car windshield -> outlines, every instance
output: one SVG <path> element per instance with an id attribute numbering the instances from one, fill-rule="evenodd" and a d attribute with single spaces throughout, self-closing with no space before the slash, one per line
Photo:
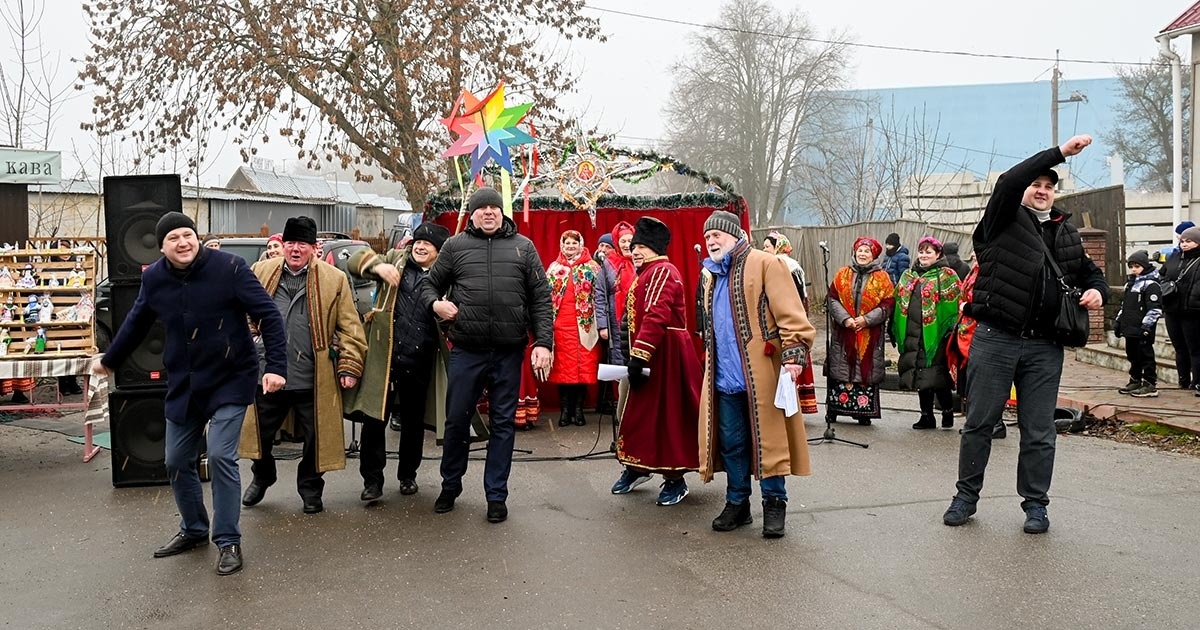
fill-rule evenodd
<path id="1" fill-rule="evenodd" d="M 261 245 L 252 243 L 233 243 L 223 242 L 220 250 L 240 256 L 251 264 L 257 262 L 265 249 L 265 245 Z"/>

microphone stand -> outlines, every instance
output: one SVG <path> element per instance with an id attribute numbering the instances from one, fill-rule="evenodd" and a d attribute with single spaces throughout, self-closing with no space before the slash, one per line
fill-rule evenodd
<path id="1" fill-rule="evenodd" d="M 831 314 L 828 305 L 828 291 L 827 293 L 827 303 L 825 307 L 826 333 L 825 356 L 825 371 L 827 392 L 826 413 L 826 428 L 821 437 L 807 439 L 807 443 L 841 443 L 860 447 L 864 449 L 870 448 L 868 444 L 844 439 L 837 437 L 834 426 L 835 416 L 828 406 L 828 393 L 832 387 L 832 382 L 828 366 L 831 359 L 832 337 L 834 331 Z M 830 286 L 829 266 L 830 254 L 827 248 L 821 246 L 824 277 L 826 287 Z"/>

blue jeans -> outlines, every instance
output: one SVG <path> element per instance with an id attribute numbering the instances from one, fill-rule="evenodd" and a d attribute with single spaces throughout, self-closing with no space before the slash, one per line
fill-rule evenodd
<path id="1" fill-rule="evenodd" d="M 750 448 L 758 446 L 750 444 L 749 415 L 749 402 L 747 393 L 726 394 L 718 392 L 717 397 L 718 412 L 717 419 L 722 459 L 727 478 L 727 486 L 726 501 L 736 505 L 746 504 L 752 494 Z M 760 489 L 764 499 L 771 498 L 787 499 L 786 485 L 784 476 L 773 476 L 760 479 Z"/>
<path id="2" fill-rule="evenodd" d="M 484 387 L 488 390 L 490 435 L 488 440 L 484 479 L 486 501 L 506 501 L 515 439 L 515 417 L 520 389 L 522 363 L 526 357 L 524 347 L 511 350 L 473 351 L 457 347 L 452 349 L 448 370 L 449 381 L 441 467 L 442 492 L 457 496 L 462 493 L 462 479 L 467 469 L 470 443 L 470 423 Z"/>
<path id="3" fill-rule="evenodd" d="M 240 543 L 241 537 L 239 526 L 241 485 L 238 464 L 238 447 L 241 429 L 247 405 L 231 405 L 220 406 L 210 418 L 190 417 L 180 422 L 168 418 L 166 426 L 165 463 L 177 507 L 181 516 L 180 530 L 190 538 L 209 538 L 210 524 L 197 469 L 200 443 L 206 423 L 209 428 L 207 439 L 207 452 L 214 506 L 210 539 L 219 547 Z"/>
<path id="4" fill-rule="evenodd" d="M 1000 421 L 1013 384 L 1016 390 L 1020 446 L 1017 475 L 1017 492 L 1023 497 L 1022 508 L 1047 505 L 1054 463 L 1056 434 L 1053 418 L 1057 400 L 1063 362 L 1063 347 L 1052 341 L 1041 339 L 1026 339 L 980 322 L 973 338 L 966 370 L 966 421 L 961 438 L 957 497 L 974 505 L 979 499 L 990 454 L 993 426 Z"/>

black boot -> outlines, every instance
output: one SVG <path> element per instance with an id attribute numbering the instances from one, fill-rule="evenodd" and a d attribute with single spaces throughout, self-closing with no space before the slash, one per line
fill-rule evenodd
<path id="1" fill-rule="evenodd" d="M 585 426 L 587 422 L 584 412 L 584 404 L 586 396 L 586 385 L 577 385 L 575 388 L 575 414 L 573 419 L 576 426 Z"/>
<path id="2" fill-rule="evenodd" d="M 935 418 L 932 412 L 928 412 L 922 411 L 918 422 L 913 424 L 912 428 L 917 430 L 932 429 L 937 427 Z"/>
<path id="3" fill-rule="evenodd" d="M 787 504 L 786 500 L 777 498 L 766 498 L 763 503 L 763 523 L 762 536 L 765 538 L 779 538 L 784 536 Z"/>
<path id="4" fill-rule="evenodd" d="M 560 398 L 560 415 L 557 423 L 559 427 L 565 427 L 573 424 L 575 410 L 573 403 L 574 398 L 572 388 L 567 385 L 560 385 L 558 389 Z"/>
<path id="5" fill-rule="evenodd" d="M 954 414 L 952 410 L 942 411 L 941 428 L 952 428 L 954 425 Z"/>
<path id="6" fill-rule="evenodd" d="M 716 531 L 731 531 L 741 526 L 749 524 L 753 522 L 748 500 L 747 502 L 739 505 L 727 502 L 721 514 L 712 521 L 712 528 Z"/>

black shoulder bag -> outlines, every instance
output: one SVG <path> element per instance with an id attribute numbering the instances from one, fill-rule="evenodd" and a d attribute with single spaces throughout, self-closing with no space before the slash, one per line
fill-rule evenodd
<path id="1" fill-rule="evenodd" d="M 1067 281 L 1061 269 L 1056 262 L 1044 240 L 1038 237 L 1042 244 L 1045 256 L 1058 280 L 1061 292 L 1058 312 L 1054 324 L 1056 341 L 1068 347 L 1081 347 L 1086 345 L 1089 335 L 1089 319 L 1087 309 L 1079 304 L 1083 292 L 1079 289 L 1070 285 Z"/>
<path id="2" fill-rule="evenodd" d="M 1160 287 L 1161 297 L 1165 300 L 1174 298 L 1178 291 L 1178 282 L 1182 280 L 1187 273 L 1195 264 L 1197 259 L 1192 259 L 1187 266 L 1182 266 L 1182 260 L 1181 263 L 1182 269 L 1175 280 L 1164 279 L 1159 282 Z"/>

